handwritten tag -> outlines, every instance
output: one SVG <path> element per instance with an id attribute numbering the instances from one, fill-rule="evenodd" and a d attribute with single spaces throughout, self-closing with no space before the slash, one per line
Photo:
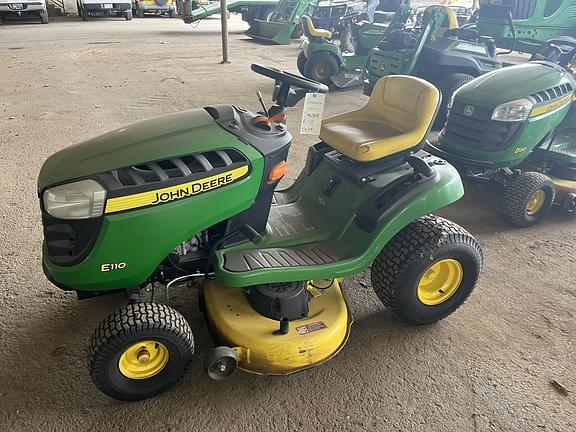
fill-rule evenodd
<path id="1" fill-rule="evenodd" d="M 301 134 L 308 134 L 319 135 L 322 121 L 326 94 L 322 93 L 308 93 L 305 98 L 300 131 Z"/>

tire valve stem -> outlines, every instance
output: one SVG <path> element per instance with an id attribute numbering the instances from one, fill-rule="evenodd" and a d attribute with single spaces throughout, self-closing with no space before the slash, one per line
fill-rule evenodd
<path id="1" fill-rule="evenodd" d="M 280 335 L 284 335 L 288 334 L 289 330 L 289 319 L 287 318 L 281 318 L 279 322 L 279 330 L 275 333 Z"/>

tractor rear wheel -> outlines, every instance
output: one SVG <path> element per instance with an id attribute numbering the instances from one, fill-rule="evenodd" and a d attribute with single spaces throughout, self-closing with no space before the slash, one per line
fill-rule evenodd
<path id="1" fill-rule="evenodd" d="M 523 227 L 527 227 L 533 225 L 541 220 L 552 205 L 555 195 L 555 189 L 553 184 L 549 177 L 541 173 L 535 172 L 523 172 L 510 182 L 505 188 L 501 203 L 501 210 L 504 216 L 511 222 L 516 225 Z"/>
<path id="2" fill-rule="evenodd" d="M 462 305 L 474 289 L 482 268 L 482 252 L 480 246 L 474 237 L 457 224 L 437 216 L 427 215 L 416 220 L 404 228 L 388 243 L 377 257 L 371 267 L 371 278 L 374 291 L 383 303 L 399 319 L 409 324 L 417 325 L 433 323 L 448 316 Z"/>
<path id="3" fill-rule="evenodd" d="M 179 380 L 191 364 L 194 348 L 193 336 L 189 325 L 182 315 L 167 305 L 155 303 L 136 303 L 128 305 L 112 314 L 102 321 L 92 336 L 89 348 L 89 367 L 93 382 L 103 392 L 114 399 L 132 401 L 149 398 L 166 390 Z"/>
<path id="4" fill-rule="evenodd" d="M 339 66 L 335 58 L 326 52 L 313 53 L 308 59 L 305 68 L 305 76 L 310 79 L 320 82 L 329 86 L 332 84 L 331 77 L 339 72 Z"/>
<path id="5" fill-rule="evenodd" d="M 474 79 L 472 75 L 461 73 L 453 73 L 447 75 L 438 81 L 437 86 L 442 95 L 441 103 L 434 124 L 434 128 L 438 130 L 442 128 L 446 122 L 448 111 L 448 105 L 454 93 L 461 87 L 468 82 Z"/>

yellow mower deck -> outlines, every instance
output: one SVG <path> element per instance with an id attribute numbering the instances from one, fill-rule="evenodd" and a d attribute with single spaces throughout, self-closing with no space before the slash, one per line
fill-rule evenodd
<path id="1" fill-rule="evenodd" d="M 277 334 L 279 322 L 260 315 L 249 304 L 246 293 L 242 289 L 227 287 L 215 281 L 207 281 L 204 286 L 205 303 L 209 325 L 221 343 L 233 348 L 238 357 L 240 368 L 251 373 L 267 375 L 287 375 L 323 363 L 337 354 L 345 344 L 348 338 L 352 318 L 338 282 L 338 281 L 318 281 L 317 286 L 330 286 L 325 289 L 317 289 L 309 285 L 309 291 L 312 297 L 309 304 L 309 314 L 307 318 L 291 321 L 288 334 L 284 335 Z"/>
<path id="2" fill-rule="evenodd" d="M 576 181 L 572 180 L 563 179 L 556 177 L 550 177 L 555 186 L 557 191 L 559 192 L 568 193 L 576 193 Z"/>

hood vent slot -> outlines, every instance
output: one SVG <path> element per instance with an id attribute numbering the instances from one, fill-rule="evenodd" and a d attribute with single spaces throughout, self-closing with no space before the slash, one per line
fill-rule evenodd
<path id="1" fill-rule="evenodd" d="M 550 101 L 564 96 L 573 91 L 572 87 L 568 82 L 563 84 L 559 85 L 546 90 L 531 94 L 530 96 L 534 99 L 536 103 L 542 103 Z"/>
<path id="2" fill-rule="evenodd" d="M 203 177 L 205 174 L 216 173 L 229 167 L 233 168 L 249 161 L 239 152 L 232 149 L 225 149 L 194 154 L 161 160 L 113 170 L 100 176 L 109 187 L 114 190 L 137 186 L 146 186 L 172 182 L 177 183 L 182 180 L 199 175 Z"/>

